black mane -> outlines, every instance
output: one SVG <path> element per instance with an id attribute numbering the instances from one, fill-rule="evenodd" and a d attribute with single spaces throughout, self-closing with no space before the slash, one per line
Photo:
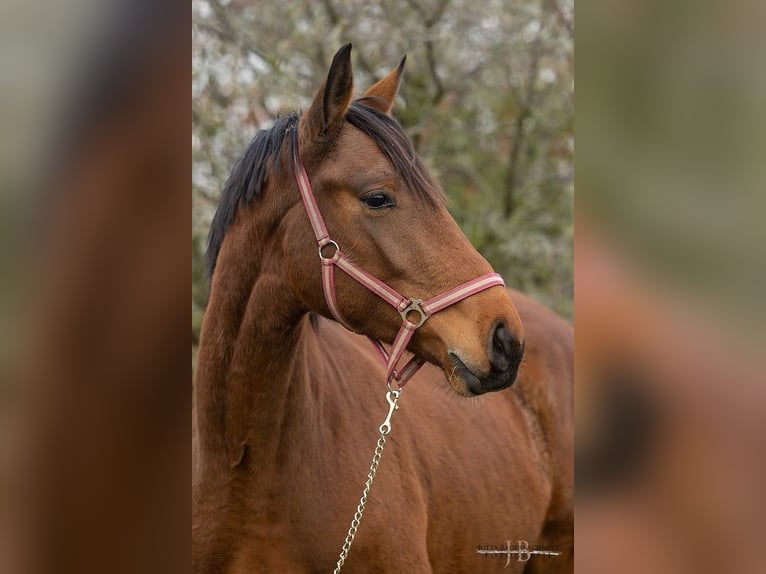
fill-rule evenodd
<path id="1" fill-rule="evenodd" d="M 273 159 L 279 157 L 287 138 L 290 159 L 297 140 L 297 126 L 301 115 L 297 112 L 292 112 L 279 118 L 271 128 L 258 131 L 246 150 L 236 163 L 226 183 L 210 229 L 206 260 L 208 275 L 212 278 L 220 248 L 226 232 L 234 220 L 238 207 L 257 199 L 270 169 L 276 170 L 274 174 L 279 175 L 285 166 Z M 346 114 L 346 120 L 370 137 L 378 146 L 393 166 L 396 172 L 418 198 L 433 206 L 444 202 L 443 193 L 429 175 L 400 124 L 393 118 L 371 107 L 355 101 L 349 107 Z M 294 173 L 292 165 L 287 165 L 290 176 Z"/>
<path id="2" fill-rule="evenodd" d="M 226 182 L 209 231 L 208 244 L 205 256 L 208 275 L 211 279 L 214 272 L 218 254 L 226 232 L 234 220 L 238 207 L 249 203 L 260 195 L 261 189 L 267 175 L 267 170 L 270 162 L 276 170 L 282 170 L 281 162 L 270 161 L 279 155 L 287 134 L 295 134 L 300 116 L 296 111 L 277 119 L 272 128 L 258 131 L 246 150 L 235 164 Z M 291 136 L 288 141 L 295 141 Z"/>

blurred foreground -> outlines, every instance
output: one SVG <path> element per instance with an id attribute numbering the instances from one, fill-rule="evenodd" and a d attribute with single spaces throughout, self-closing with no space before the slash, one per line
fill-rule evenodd
<path id="1" fill-rule="evenodd" d="M 763 4 L 739 2 L 583 2 L 577 10 L 577 204 L 575 270 L 577 569 L 587 573 L 766 572 L 766 557 L 763 553 L 766 470 L 763 446 L 766 435 L 766 370 L 764 362 L 766 272 L 763 230 L 766 134 L 766 84 L 763 72 Z"/>
<path id="2" fill-rule="evenodd" d="M 188 109 L 189 63 L 189 9 L 169 2 L 33 2 L 4 4 L 0 21 L 4 80 L 11 77 L 2 94 L 2 129 L 3 220 L 4 252 L 2 391 L 0 470 L 0 572 L 188 572 L 189 568 L 189 375 L 187 357 L 188 230 L 190 173 Z"/>

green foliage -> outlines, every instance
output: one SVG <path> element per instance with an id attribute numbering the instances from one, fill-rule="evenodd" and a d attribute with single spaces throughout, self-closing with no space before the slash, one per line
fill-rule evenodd
<path id="1" fill-rule="evenodd" d="M 346 41 L 354 42 L 353 60 L 358 93 L 396 65 L 403 54 L 409 55 L 395 113 L 450 199 L 450 210 L 470 239 L 512 286 L 528 293 L 571 319 L 573 291 L 573 73 L 572 0 L 547 0 L 509 3 L 499 0 L 487 0 L 480 6 L 468 0 L 396 1 L 333 0 L 282 2 L 193 0 L 193 142 L 192 330 L 194 342 L 208 295 L 202 257 L 207 231 L 218 197 L 232 164 L 259 127 L 264 127 L 280 113 L 306 107 L 324 77 L 333 52 Z"/>

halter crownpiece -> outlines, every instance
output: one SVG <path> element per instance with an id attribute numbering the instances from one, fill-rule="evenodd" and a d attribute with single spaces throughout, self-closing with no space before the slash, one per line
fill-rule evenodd
<path id="1" fill-rule="evenodd" d="M 387 368 L 386 380 L 390 390 L 393 380 L 400 389 L 421 368 L 425 361 L 414 355 L 401 370 L 395 369 L 414 333 L 430 316 L 468 297 L 494 286 L 505 286 L 502 277 L 496 273 L 489 273 L 476 278 L 425 301 L 414 298 L 407 298 L 385 283 L 352 263 L 342 251 L 337 242 L 331 238 L 314 196 L 308 175 L 300 158 L 299 144 L 296 136 L 294 151 L 295 178 L 317 243 L 322 272 L 322 284 L 325 300 L 332 315 L 338 322 L 351 331 L 355 331 L 344 318 L 338 306 L 335 290 L 334 269 L 338 268 L 395 308 L 402 316 L 402 323 L 389 352 L 385 348 L 382 341 L 369 337 Z"/>

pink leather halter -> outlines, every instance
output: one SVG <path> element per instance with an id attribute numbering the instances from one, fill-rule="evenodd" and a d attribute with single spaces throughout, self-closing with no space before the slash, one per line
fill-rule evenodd
<path id="1" fill-rule="evenodd" d="M 331 237 L 319 210 L 308 175 L 300 158 L 299 146 L 296 137 L 294 161 L 297 182 L 301 197 L 317 242 L 322 272 L 322 283 L 325 300 L 333 317 L 349 330 L 354 331 L 341 314 L 335 294 L 334 271 L 336 266 L 399 311 L 402 318 L 402 324 L 393 342 L 390 352 L 386 350 L 381 341 L 368 337 L 378 351 L 383 362 L 387 368 L 387 383 L 390 389 L 393 380 L 400 389 L 424 364 L 424 360 L 413 356 L 400 371 L 396 368 L 413 334 L 431 315 L 468 297 L 494 286 L 504 286 L 504 281 L 498 273 L 489 273 L 476 278 L 425 301 L 414 298 L 407 298 L 385 283 L 352 263 Z M 409 319 L 415 314 L 419 317 L 414 322 Z"/>

